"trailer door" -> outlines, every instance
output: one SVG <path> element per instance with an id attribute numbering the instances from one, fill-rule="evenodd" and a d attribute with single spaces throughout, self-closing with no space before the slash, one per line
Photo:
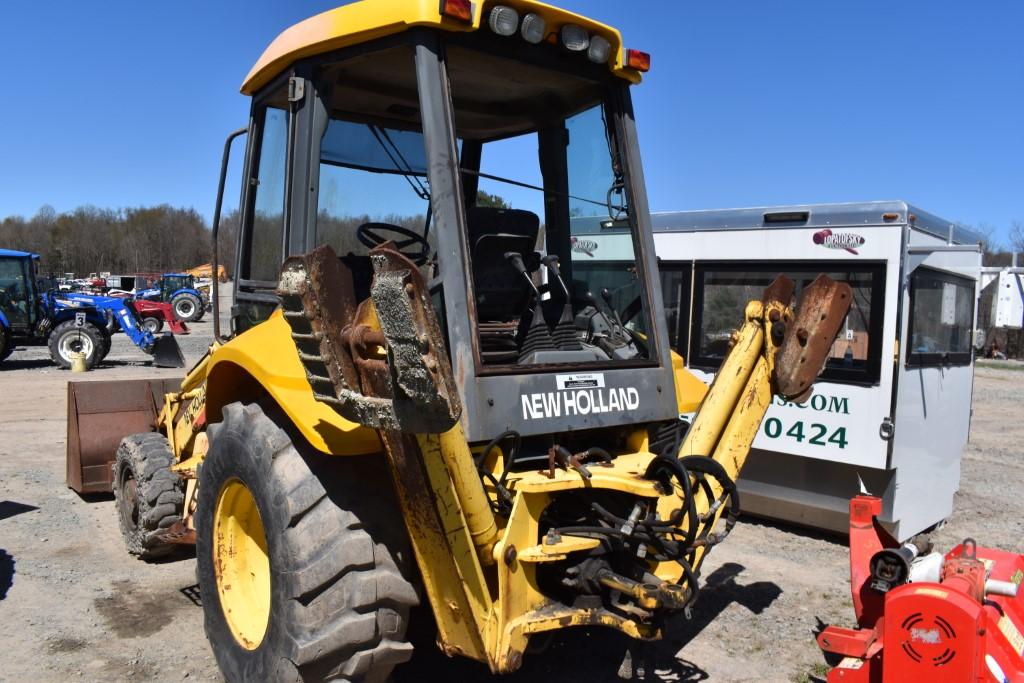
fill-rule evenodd
<path id="1" fill-rule="evenodd" d="M 890 467 L 897 471 L 897 486 L 900 491 L 893 514 L 900 522 L 900 534 L 915 533 L 951 513 L 953 495 L 959 486 L 961 456 L 968 439 L 970 421 L 973 375 L 973 333 L 976 316 L 977 279 L 980 268 L 980 253 L 969 248 L 937 247 L 934 251 L 912 246 L 906 262 L 907 272 L 904 280 L 902 329 Z"/>

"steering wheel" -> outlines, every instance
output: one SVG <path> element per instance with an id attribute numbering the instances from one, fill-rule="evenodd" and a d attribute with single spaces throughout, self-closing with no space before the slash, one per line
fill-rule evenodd
<path id="1" fill-rule="evenodd" d="M 426 239 L 418 233 L 402 226 L 384 223 L 371 222 L 362 224 L 357 228 L 356 236 L 360 243 L 371 249 L 387 242 L 393 240 L 398 251 L 411 260 L 416 266 L 421 266 L 427 263 L 430 253 L 430 246 Z M 406 251 L 406 247 L 418 245 L 418 251 Z M 385 236 L 389 232 L 398 235 L 401 239 Z"/>

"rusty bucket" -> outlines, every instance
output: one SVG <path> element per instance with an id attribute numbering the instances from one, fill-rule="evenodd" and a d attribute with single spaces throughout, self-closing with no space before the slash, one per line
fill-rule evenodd
<path id="1" fill-rule="evenodd" d="M 69 487 L 80 493 L 110 492 L 112 484 L 112 466 L 120 440 L 130 434 L 153 431 L 158 413 L 163 404 L 164 394 L 179 391 L 181 380 L 173 378 L 153 378 L 132 380 L 68 382 L 67 451 L 66 482 Z"/>

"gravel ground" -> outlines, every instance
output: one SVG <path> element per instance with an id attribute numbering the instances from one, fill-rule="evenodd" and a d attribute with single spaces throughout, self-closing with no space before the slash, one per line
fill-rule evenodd
<path id="1" fill-rule="evenodd" d="M 111 496 L 83 498 L 64 487 L 66 388 L 71 373 L 53 368 L 44 349 L 17 350 L 0 375 L 0 597 L 0 681 L 109 680 L 221 680 L 204 635 L 192 554 L 184 551 L 167 560 L 149 565 L 131 558 L 123 550 Z M 818 622 L 851 624 L 853 617 L 848 591 L 847 549 L 842 538 L 746 519 L 710 557 L 704 571 L 705 588 L 691 621 L 673 622 L 667 640 L 655 647 L 656 681 L 813 681 L 826 671 L 812 637 Z M 984 544 L 1024 553 L 1024 529 L 1018 497 L 1024 483 L 1024 426 L 1020 406 L 1024 397 L 1024 365 L 1004 363 L 977 369 L 971 442 L 965 454 L 962 483 L 951 519 L 934 537 L 938 549 L 947 549 L 967 535 Z M 617 681 L 626 648 L 625 638 L 604 630 L 572 630 L 555 636 L 545 654 L 527 655 L 522 670 L 508 681 L 588 680 L 597 683 Z M 416 658 L 397 674 L 400 681 L 487 680 L 486 670 L 473 662 L 445 659 L 429 643 L 418 646 Z M 180 375 L 180 371 L 154 369 L 145 356 L 118 334 L 107 363 L 84 377 L 90 380 Z M 211 322 L 193 324 L 193 334 L 179 339 L 188 363 L 198 359 L 212 338 Z"/>

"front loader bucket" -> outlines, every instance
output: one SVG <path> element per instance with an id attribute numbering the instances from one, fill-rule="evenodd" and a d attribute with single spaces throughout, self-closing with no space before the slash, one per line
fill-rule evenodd
<path id="1" fill-rule="evenodd" d="M 67 407 L 67 449 L 66 482 L 69 487 L 80 493 L 111 492 L 112 468 L 117 448 L 123 437 L 132 434 L 153 431 L 156 419 L 164 400 L 164 394 L 179 391 L 181 379 L 154 378 L 137 380 L 68 382 Z"/>
<path id="2" fill-rule="evenodd" d="M 154 360 L 154 365 L 158 367 L 179 368 L 184 367 L 185 363 L 184 357 L 177 342 L 172 333 L 168 332 L 155 339 L 152 349 L 152 353 Z"/>

